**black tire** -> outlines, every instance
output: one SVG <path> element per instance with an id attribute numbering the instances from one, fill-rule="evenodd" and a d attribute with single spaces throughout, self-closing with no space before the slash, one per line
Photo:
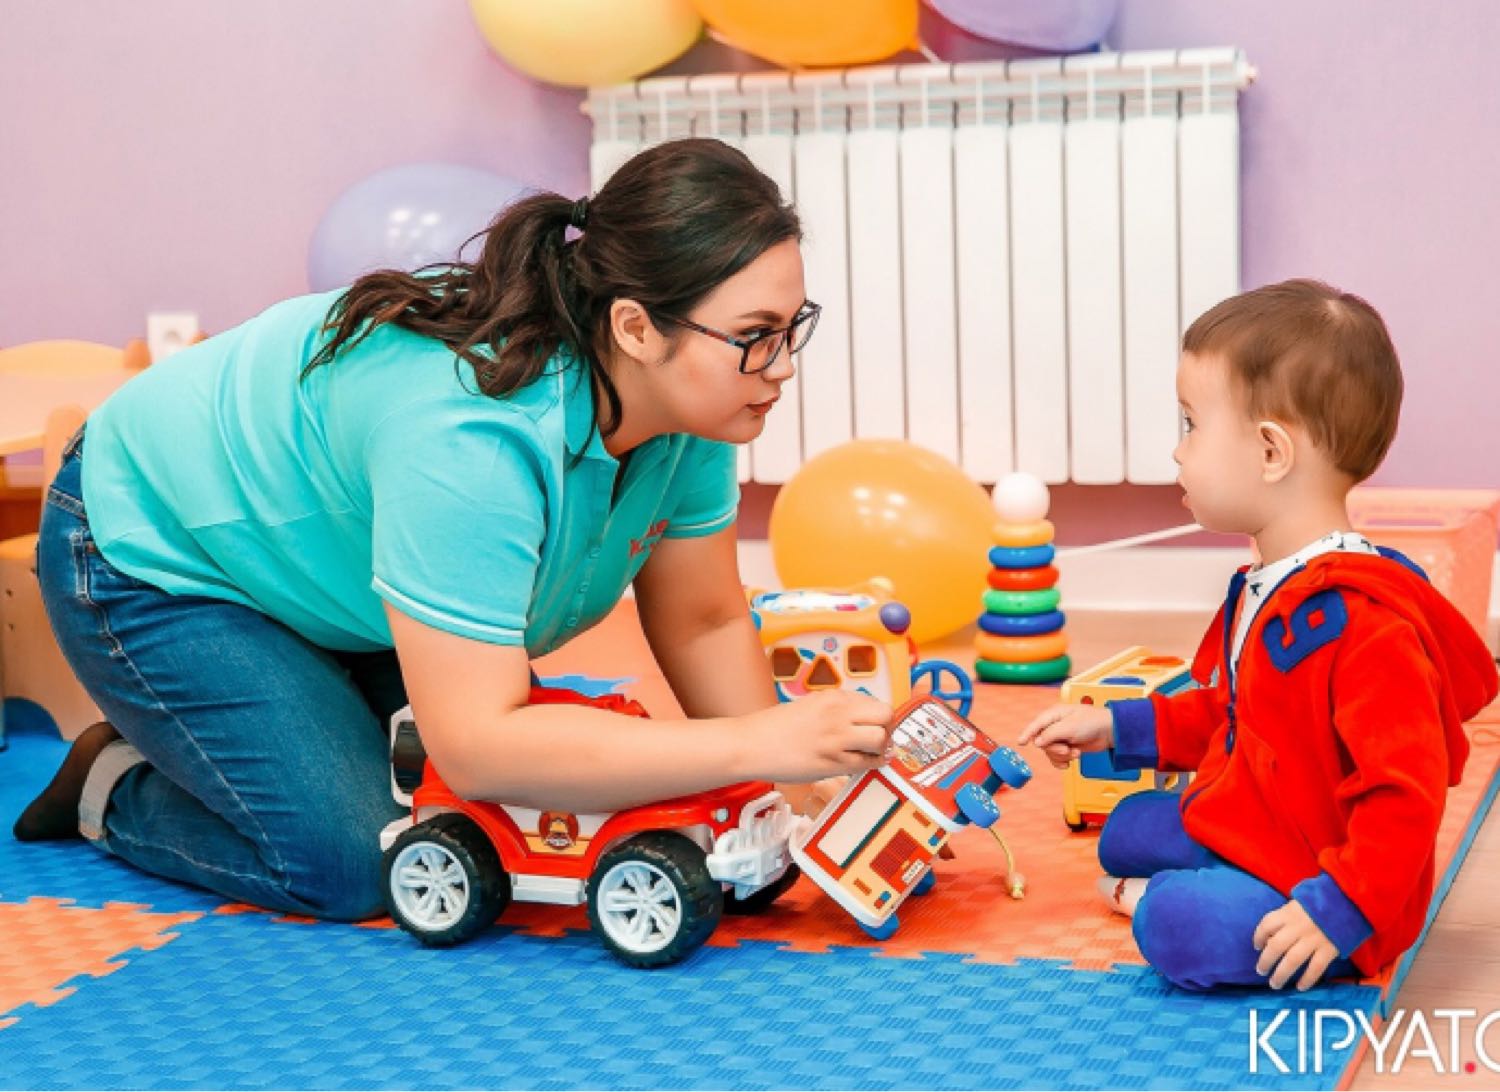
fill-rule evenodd
<path id="1" fill-rule="evenodd" d="M 724 914 L 734 916 L 749 916 L 763 913 L 782 895 L 795 885 L 801 874 L 800 868 L 795 864 L 789 864 L 784 874 L 770 884 L 742 899 L 736 897 L 732 888 L 724 895 Z"/>
<path id="2" fill-rule="evenodd" d="M 407 829 L 383 856 L 385 905 L 398 925 L 429 947 L 446 947 L 464 943 L 494 923 L 511 899 L 511 883 L 488 836 L 470 819 L 458 813 L 446 813 Z M 447 875 L 449 866 L 455 866 L 463 873 L 458 879 Z M 421 905 L 431 899 L 440 904 L 428 911 Z"/>
<path id="3" fill-rule="evenodd" d="M 651 832 L 636 837 L 604 853 L 589 881 L 587 903 L 589 924 L 604 946 L 623 962 L 641 968 L 665 966 L 681 960 L 701 946 L 719 925 L 724 905 L 722 886 L 709 875 L 704 851 L 687 837 L 673 832 Z M 641 902 L 641 906 L 600 906 L 618 893 L 624 902 Z M 647 902 L 658 908 L 655 914 L 643 908 Z"/>
<path id="4" fill-rule="evenodd" d="M 1081 833 L 1089 830 L 1089 824 L 1085 821 L 1080 821 L 1076 823 L 1071 821 L 1065 820 L 1066 824 L 1070 830 L 1076 833 Z"/>

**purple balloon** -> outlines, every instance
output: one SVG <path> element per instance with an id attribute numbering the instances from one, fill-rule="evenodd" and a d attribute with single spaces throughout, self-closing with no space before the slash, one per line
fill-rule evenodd
<path id="1" fill-rule="evenodd" d="M 1055 52 L 982 38 L 954 24 L 924 4 L 919 10 L 919 23 L 918 36 L 925 50 L 940 61 L 951 63 L 994 60 L 1010 60 L 1056 56 Z"/>
<path id="2" fill-rule="evenodd" d="M 987 40 L 1010 43 L 1048 52 L 1074 52 L 1094 46 L 1101 40 L 1115 18 L 1119 0 L 925 0 L 932 9 L 962 30 Z"/>
<path id="3" fill-rule="evenodd" d="M 488 226 L 501 210 L 528 190 L 520 183 L 476 168 L 440 163 L 421 163 L 383 169 L 350 187 L 334 200 L 315 230 L 309 246 L 308 277 L 312 290 L 320 292 L 347 285 L 360 275 L 380 268 L 410 271 L 430 263 L 477 257 L 478 242 L 459 253 L 467 239 Z"/>

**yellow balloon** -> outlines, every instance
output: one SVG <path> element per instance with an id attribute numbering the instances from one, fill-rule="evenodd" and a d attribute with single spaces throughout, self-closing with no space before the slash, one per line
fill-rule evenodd
<path id="1" fill-rule="evenodd" d="M 879 61 L 915 45 L 918 25 L 918 0 L 841 0 L 837 3 L 810 3 L 806 0 L 695 0 L 697 11 L 718 36 L 737 48 L 786 67 L 848 65 Z"/>
<path id="2" fill-rule="evenodd" d="M 918 643 L 948 634 L 976 620 L 989 566 L 988 554 L 995 515 L 987 493 L 951 461 L 926 449 L 903 441 L 859 440 L 825 451 L 806 463 L 781 489 L 770 516 L 769 537 L 777 573 L 785 587 L 849 586 L 880 576 L 892 581 L 896 597 L 912 612 L 911 635 Z"/>
<path id="3" fill-rule="evenodd" d="M 470 0 L 471 10 L 480 31 L 492 49 L 510 65 L 531 77 L 551 83 L 582 87 L 608 85 L 632 80 L 677 58 L 694 45 L 701 35 L 702 23 L 689 0 Z"/>

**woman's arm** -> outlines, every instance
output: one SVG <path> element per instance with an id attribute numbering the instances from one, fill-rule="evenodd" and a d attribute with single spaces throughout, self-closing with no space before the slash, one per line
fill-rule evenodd
<path id="1" fill-rule="evenodd" d="M 585 812 L 613 811 L 744 780 L 805 781 L 879 765 L 887 742 L 887 707 L 869 697 L 834 692 L 736 717 L 666 720 L 643 719 L 596 708 L 565 705 L 526 705 L 531 680 L 525 648 L 473 641 L 426 625 L 387 605 L 386 609 L 408 693 L 426 751 L 450 787 L 462 796 L 527 806 Z"/>
<path id="2" fill-rule="evenodd" d="M 698 718 L 736 716 L 775 706 L 778 700 L 765 652 L 750 616 L 738 569 L 734 526 L 709 536 L 661 539 L 633 583 L 643 631 L 669 685 L 688 716 Z"/>
<path id="3" fill-rule="evenodd" d="M 766 653 L 751 619 L 738 568 L 735 527 L 698 538 L 662 539 L 634 583 L 642 627 L 659 665 L 684 710 L 692 717 L 737 716 L 779 704 Z M 777 785 L 796 811 L 814 815 L 840 790 L 842 778 L 832 778 L 813 783 L 783 781 Z"/>

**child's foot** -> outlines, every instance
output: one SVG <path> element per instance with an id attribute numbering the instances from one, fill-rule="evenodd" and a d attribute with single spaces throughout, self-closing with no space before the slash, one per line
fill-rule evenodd
<path id="1" fill-rule="evenodd" d="M 1136 906 L 1148 883 L 1147 879 L 1138 877 L 1122 878 L 1103 876 L 1098 879 L 1098 891 L 1111 910 L 1126 916 L 1133 916 Z"/>
<path id="2" fill-rule="evenodd" d="M 83 731 L 73 743 L 62 765 L 50 783 L 23 812 L 14 825 L 13 832 L 16 839 L 22 841 L 56 840 L 81 837 L 79 830 L 79 803 L 88 773 L 103 748 L 121 736 L 109 722 L 98 722 Z"/>

